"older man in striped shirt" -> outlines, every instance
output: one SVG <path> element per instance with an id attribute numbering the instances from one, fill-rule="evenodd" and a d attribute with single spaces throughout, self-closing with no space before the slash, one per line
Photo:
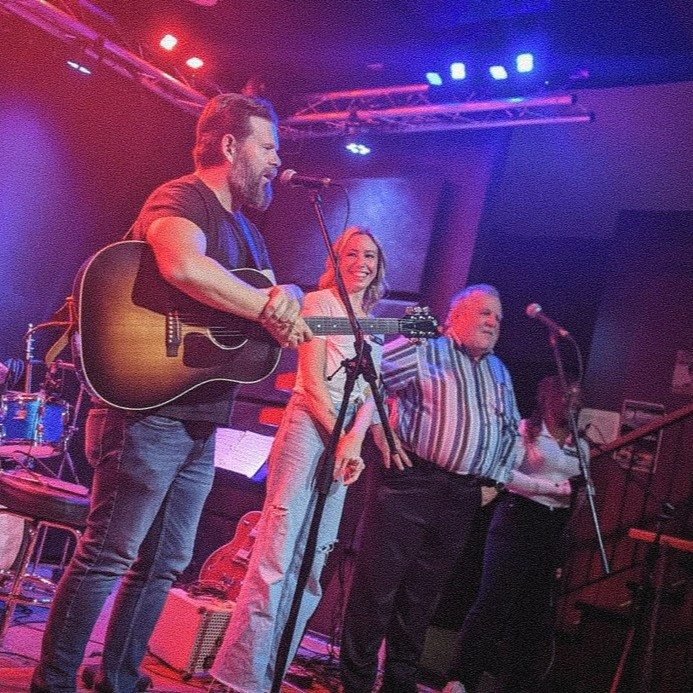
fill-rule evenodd
<path id="1" fill-rule="evenodd" d="M 399 338 L 385 347 L 381 375 L 389 397 L 394 400 L 393 425 L 400 451 L 392 456 L 383 441 L 382 426 L 374 427 L 374 434 L 385 460 L 367 506 L 364 528 L 345 617 L 341 650 L 341 676 L 345 693 L 371 693 L 376 679 L 379 649 L 383 639 L 387 642 L 382 693 L 416 693 L 417 665 L 437 599 L 464 548 L 474 514 L 481 504 L 481 486 L 504 485 L 517 463 L 519 414 L 509 373 L 499 358 L 492 353 L 499 336 L 502 311 L 498 291 L 492 286 L 481 284 L 469 286 L 452 299 L 444 336 L 421 345 Z"/>

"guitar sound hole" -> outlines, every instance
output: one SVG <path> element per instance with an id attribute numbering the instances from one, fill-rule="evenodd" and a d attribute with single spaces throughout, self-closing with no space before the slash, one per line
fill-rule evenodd
<path id="1" fill-rule="evenodd" d="M 225 328 L 211 328 L 210 333 L 212 340 L 223 347 L 232 349 L 237 348 L 247 341 L 247 336 Z"/>

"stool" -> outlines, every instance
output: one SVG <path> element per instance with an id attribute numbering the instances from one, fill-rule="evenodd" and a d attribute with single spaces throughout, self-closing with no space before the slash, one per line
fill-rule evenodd
<path id="1" fill-rule="evenodd" d="M 25 572 L 34 554 L 40 532 L 48 528 L 66 531 L 78 541 L 85 526 L 89 510 L 89 493 L 85 487 L 24 470 L 15 470 L 0 473 L 0 507 L 0 514 L 10 515 L 26 521 L 27 540 L 23 542 L 13 567 L 9 589 L 0 591 L 0 599 L 5 602 L 4 612 L 0 619 L 0 645 L 10 625 L 16 605 L 23 604 L 50 603 L 52 596 L 39 600 L 24 593 L 26 582 L 37 579 Z M 54 589 L 54 585 L 50 580 L 38 579 L 43 585 Z"/>

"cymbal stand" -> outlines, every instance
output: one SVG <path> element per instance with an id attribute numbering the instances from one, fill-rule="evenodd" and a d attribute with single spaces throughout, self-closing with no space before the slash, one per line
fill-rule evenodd
<path id="1" fill-rule="evenodd" d="M 83 404 L 85 391 L 84 385 L 80 383 L 77 399 L 69 417 L 69 424 L 66 430 L 63 442 L 63 450 L 61 459 L 57 474 L 59 478 L 63 478 L 63 474 L 66 466 L 68 468 L 73 481 L 78 484 L 81 484 L 73 461 L 69 451 L 69 445 L 71 440 L 75 433 L 79 430 L 76 424 Z M 58 361 L 58 368 L 62 364 Z"/>
<path id="2" fill-rule="evenodd" d="M 28 329 L 25 335 L 25 372 L 24 393 L 31 393 L 32 389 L 32 377 L 33 363 L 34 331 L 36 329 L 32 323 L 28 323 Z"/>

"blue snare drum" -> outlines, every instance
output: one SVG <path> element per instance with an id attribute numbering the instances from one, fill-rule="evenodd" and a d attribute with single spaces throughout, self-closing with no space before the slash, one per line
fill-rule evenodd
<path id="1" fill-rule="evenodd" d="M 50 457 L 63 451 L 66 429 L 69 417 L 69 405 L 61 400 L 55 400 L 39 393 L 8 392 L 2 396 L 0 411 L 0 455 L 11 456 L 18 452 L 40 458 Z"/>

